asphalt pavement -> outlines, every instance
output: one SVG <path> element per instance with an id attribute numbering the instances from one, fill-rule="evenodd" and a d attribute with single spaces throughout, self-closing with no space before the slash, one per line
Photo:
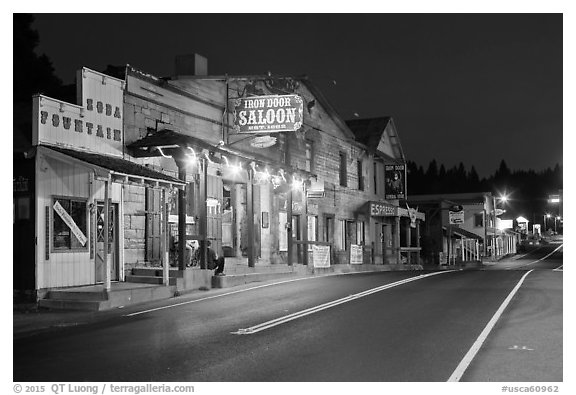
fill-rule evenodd
<path id="1" fill-rule="evenodd" d="M 560 266 L 557 252 L 544 259 L 540 256 L 500 261 L 483 270 L 432 272 L 389 272 L 309 278 L 277 285 L 259 283 L 231 289 L 202 291 L 174 299 L 100 313 L 34 312 L 14 314 L 14 375 L 17 380 L 120 381 L 445 381 L 519 279 L 533 266 L 548 265 L 531 272 L 464 376 L 463 381 L 515 381 L 557 381 L 562 379 L 562 270 L 552 270 Z M 536 370 L 544 362 L 550 369 Z M 512 271 L 512 261 L 519 266 Z M 499 265 L 503 270 L 494 272 Z"/>

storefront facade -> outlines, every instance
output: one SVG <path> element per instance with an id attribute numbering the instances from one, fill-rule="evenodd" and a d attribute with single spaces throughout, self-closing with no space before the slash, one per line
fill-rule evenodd
<path id="1" fill-rule="evenodd" d="M 33 281 L 22 270 L 23 283 L 32 283 L 39 299 L 51 289 L 98 284 L 109 290 L 113 281 L 131 281 L 134 269 L 175 265 L 181 272 L 205 270 L 207 242 L 232 265 L 261 266 L 280 265 L 318 268 L 341 264 L 419 264 L 419 225 L 425 218 L 422 213 L 398 205 L 405 196 L 405 189 L 387 185 L 388 171 L 397 171 L 405 184 L 405 160 L 391 119 L 378 126 L 376 142 L 366 142 L 342 120 L 316 87 L 308 79 L 270 76 L 226 77 L 191 76 L 160 79 L 127 66 L 125 79 L 114 78 L 85 68 L 78 72 L 78 104 L 67 103 L 40 95 L 33 98 L 33 149 L 25 154 L 30 171 L 15 178 L 14 206 L 15 216 L 15 238 L 25 234 L 25 225 L 17 232 L 17 221 L 33 218 L 34 245 L 29 245 L 34 252 Z M 275 114 L 250 109 L 267 98 L 271 100 Z M 200 252 L 191 259 L 187 252 L 187 243 Z M 241 130 L 246 125 L 261 128 L 257 131 Z M 261 131 L 273 123 L 277 129 Z M 25 205 L 26 195 L 31 201 L 30 208 Z"/>

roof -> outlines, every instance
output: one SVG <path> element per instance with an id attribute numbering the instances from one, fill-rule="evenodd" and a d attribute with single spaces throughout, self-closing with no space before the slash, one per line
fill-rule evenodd
<path id="1" fill-rule="evenodd" d="M 184 182 L 176 178 L 124 159 L 87 152 L 68 149 L 52 146 L 43 146 L 48 149 L 63 154 L 91 165 L 111 171 L 117 174 L 133 176 L 154 181 L 160 181 L 183 186 Z"/>
<path id="2" fill-rule="evenodd" d="M 484 203 L 485 196 L 492 196 L 492 192 L 475 192 L 473 193 L 441 194 L 411 195 L 409 196 L 408 201 L 411 202 L 428 202 L 432 203 L 433 202 L 450 201 L 458 203 Z"/>
<path id="3" fill-rule="evenodd" d="M 480 236 L 476 234 L 461 228 L 452 227 L 451 232 L 455 235 L 459 236 L 462 238 L 470 238 L 479 240 L 483 240 L 483 237 Z M 447 228 L 443 227 L 444 232 L 448 233 L 447 232 Z"/>
<path id="4" fill-rule="evenodd" d="M 347 120 L 346 123 L 355 136 L 357 141 L 364 145 L 373 152 L 377 152 L 388 159 L 395 161 L 399 160 L 404 161 L 404 154 L 392 117 L 387 116 L 383 117 Z M 386 137 L 390 144 L 394 157 L 378 149 L 385 133 L 387 134 Z M 387 129 L 388 125 L 391 125 L 391 129 Z"/>

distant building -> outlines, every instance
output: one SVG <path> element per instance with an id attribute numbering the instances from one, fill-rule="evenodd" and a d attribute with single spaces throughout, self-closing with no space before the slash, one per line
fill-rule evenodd
<path id="1" fill-rule="evenodd" d="M 491 192 L 475 193 L 418 195 L 411 195 L 408 199 L 410 206 L 415 207 L 427 215 L 422 237 L 422 253 L 424 261 L 430 264 L 452 264 L 460 262 L 466 262 L 481 261 L 483 257 L 491 257 L 496 259 L 507 254 L 516 253 L 516 246 L 519 241 L 519 235 L 511 229 L 499 229 L 498 224 L 505 223 L 496 217 L 500 214 L 494 210 L 494 197 Z"/>

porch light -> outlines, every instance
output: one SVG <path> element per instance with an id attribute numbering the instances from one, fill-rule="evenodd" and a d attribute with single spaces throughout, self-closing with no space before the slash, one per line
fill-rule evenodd
<path id="1" fill-rule="evenodd" d="M 303 181 L 301 180 L 297 180 L 293 175 L 292 189 L 297 190 L 301 189 L 303 185 Z"/>

